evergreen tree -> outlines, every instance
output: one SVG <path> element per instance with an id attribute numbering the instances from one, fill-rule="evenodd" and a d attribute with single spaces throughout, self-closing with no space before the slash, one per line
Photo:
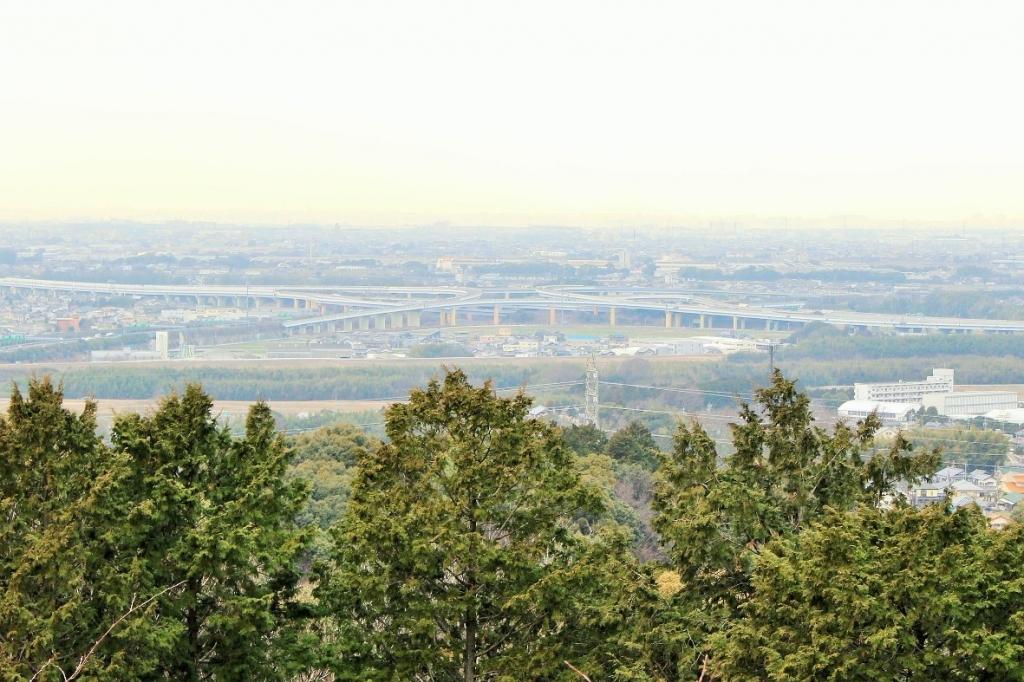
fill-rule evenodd
<path id="1" fill-rule="evenodd" d="M 563 434 L 566 446 L 580 456 L 603 453 L 607 447 L 608 439 L 604 432 L 591 424 L 579 425 L 574 424 L 563 430 Z"/>
<path id="2" fill-rule="evenodd" d="M 660 452 L 649 429 L 640 422 L 633 420 L 625 427 L 615 432 L 607 442 L 607 454 L 618 463 L 627 464 L 635 464 L 653 470 L 659 465 Z"/>
<path id="3" fill-rule="evenodd" d="M 476 389 L 458 369 L 412 393 L 409 403 L 390 406 L 386 415 L 389 443 L 360 460 L 349 504 L 341 524 L 335 529 L 334 566 L 323 567 L 317 592 L 339 631 L 333 666 L 340 679 L 476 680 L 481 679 L 579 679 L 563 662 L 575 655 L 583 665 L 607 663 L 594 649 L 597 624 L 615 630 L 624 626 L 628 595 L 654 594 L 651 577 L 622 576 L 597 558 L 611 555 L 632 562 L 630 554 L 594 549 L 602 540 L 582 537 L 572 522 L 582 514 L 594 513 L 595 497 L 580 482 L 575 460 L 552 425 L 528 418 L 529 399 L 522 395 L 507 399 L 497 397 L 488 383 Z M 575 597 L 581 581 L 591 590 L 590 607 L 606 615 L 584 615 Z"/>
<path id="4" fill-rule="evenodd" d="M 284 480 L 290 457 L 266 404 L 258 402 L 249 409 L 244 436 L 236 438 L 213 417 L 211 399 L 196 385 L 189 385 L 182 395 L 168 396 L 153 414 L 123 416 L 116 421 L 112 437 L 113 446 L 131 459 L 133 475 L 123 488 L 129 529 L 121 544 L 153 590 L 180 583 L 182 588 L 160 596 L 150 617 L 115 634 L 123 649 L 133 652 L 139 675 L 188 680 L 211 679 L 285 679 L 303 664 L 297 661 L 292 617 L 297 614 L 296 594 L 299 560 L 308 545 L 307 533 L 295 528 L 295 518 L 305 499 L 305 484 Z"/>
<path id="5" fill-rule="evenodd" d="M 1024 678 L 1024 606 L 1019 597 L 1024 581 L 1024 530 L 1019 524 L 1002 533 L 989 532 L 985 519 L 975 507 L 954 511 L 942 505 L 932 505 L 921 511 L 905 507 L 884 511 L 867 505 L 849 513 L 830 510 L 798 538 L 780 538 L 764 548 L 752 577 L 753 591 L 740 618 L 713 639 L 715 674 L 723 679 L 908 680 L 1007 680 Z"/>
<path id="6" fill-rule="evenodd" d="M 41 679 L 61 679 L 61 668 L 70 673 L 80 657 L 102 633 L 107 620 L 115 617 L 108 600 L 111 585 L 104 579 L 109 537 L 104 526 L 102 506 L 114 476 L 115 460 L 95 434 L 96 405 L 89 401 L 80 415 L 62 408 L 62 390 L 45 379 L 29 381 L 27 400 L 14 385 L 7 414 L 0 419 L 0 668 L 4 679 L 29 679 L 38 672 Z"/>
<path id="7" fill-rule="evenodd" d="M 764 545 L 774 538 L 793 536 L 828 509 L 849 510 L 861 505 L 877 506 L 891 494 L 899 481 L 912 481 L 931 473 L 940 465 L 937 451 L 912 452 L 907 442 L 899 437 L 888 452 L 864 458 L 880 422 L 871 416 L 854 429 L 840 423 L 832 433 L 814 425 L 807 397 L 797 392 L 795 384 L 776 372 L 771 386 L 757 391 L 758 410 L 743 404 L 740 423 L 732 427 L 735 452 L 720 462 L 713 442 L 700 425 L 679 425 L 673 451 L 666 456 L 657 476 L 653 505 L 655 510 L 654 527 L 662 537 L 667 554 L 686 587 L 677 596 L 673 627 L 678 629 L 678 646 L 668 654 L 678 655 L 681 668 L 697 669 L 702 663 L 708 635 L 721 630 L 736 618 L 751 592 L 751 572 Z"/>

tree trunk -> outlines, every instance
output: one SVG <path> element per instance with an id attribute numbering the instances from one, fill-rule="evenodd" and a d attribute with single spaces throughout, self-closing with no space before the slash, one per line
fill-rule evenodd
<path id="1" fill-rule="evenodd" d="M 478 634 L 478 616 L 476 607 L 477 573 L 476 560 L 477 562 L 476 541 L 477 523 L 475 515 L 477 503 L 475 496 L 471 496 L 469 507 L 469 522 L 470 544 L 466 581 L 470 602 L 466 609 L 465 618 L 464 682 L 475 682 L 476 647 Z"/>
<path id="2" fill-rule="evenodd" d="M 466 614 L 465 635 L 466 640 L 465 645 L 464 682 L 475 682 L 475 661 L 476 655 L 477 619 L 475 607 L 471 606 L 467 610 Z"/>
<path id="3" fill-rule="evenodd" d="M 197 603 L 199 596 L 200 582 L 195 578 L 190 578 L 188 583 L 193 602 L 186 611 L 186 619 L 188 643 L 188 680 L 196 681 L 200 679 L 199 669 L 200 665 L 200 648 L 199 637 L 200 627 Z"/>

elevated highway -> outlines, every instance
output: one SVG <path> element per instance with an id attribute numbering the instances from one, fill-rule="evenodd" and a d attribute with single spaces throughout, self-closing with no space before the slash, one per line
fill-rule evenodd
<path id="1" fill-rule="evenodd" d="M 798 301 L 757 304 L 730 303 L 714 299 L 705 291 L 621 287 L 565 286 L 483 289 L 452 287 L 206 285 L 162 285 L 77 282 L 0 277 L 0 294 L 27 293 L 137 296 L 212 305 L 261 308 L 264 304 L 292 310 L 296 317 L 281 323 L 288 333 L 324 333 L 362 329 L 395 329 L 420 327 L 427 313 L 441 326 L 456 326 L 468 311 L 499 325 L 506 311 L 525 310 L 547 311 L 549 324 L 557 324 L 559 311 L 586 312 L 603 324 L 616 325 L 622 312 L 663 315 L 666 327 L 758 329 L 788 329 L 817 321 L 851 327 L 892 329 L 902 331 L 977 332 L 1024 333 L 1024 320 L 1008 320 L 881 314 L 826 310 L 805 310 Z"/>

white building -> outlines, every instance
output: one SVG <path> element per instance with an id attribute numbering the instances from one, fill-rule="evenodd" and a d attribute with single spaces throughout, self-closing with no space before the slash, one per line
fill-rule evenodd
<path id="1" fill-rule="evenodd" d="M 863 400 L 851 400 L 843 403 L 837 410 L 839 417 L 860 420 L 873 413 L 877 413 L 884 425 L 903 425 L 913 421 L 919 406 L 913 403 L 897 403 Z"/>
<path id="2" fill-rule="evenodd" d="M 971 417 L 980 416 L 995 410 L 1012 410 L 1018 408 L 1018 396 L 1016 392 L 1010 391 L 964 391 L 950 393 L 925 395 L 922 400 L 922 405 L 925 409 L 934 407 L 940 415 L 952 417 Z"/>
<path id="3" fill-rule="evenodd" d="M 906 403 L 920 403 L 925 395 L 952 393 L 954 386 L 954 370 L 937 368 L 925 379 L 921 381 L 902 381 L 891 383 L 854 383 L 854 399 L 860 401 L 872 401 Z"/>
<path id="4" fill-rule="evenodd" d="M 159 354 L 160 359 L 165 360 L 169 359 L 169 337 L 167 331 L 155 331 L 154 348 L 155 352 Z"/>

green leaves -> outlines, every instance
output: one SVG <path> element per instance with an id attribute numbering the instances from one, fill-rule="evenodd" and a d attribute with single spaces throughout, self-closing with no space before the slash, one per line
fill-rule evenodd
<path id="1" fill-rule="evenodd" d="M 870 418 L 853 430 L 841 424 L 831 434 L 813 424 L 808 399 L 776 371 L 772 385 L 756 392 L 757 409 L 747 404 L 741 408 L 741 422 L 733 427 L 734 454 L 719 459 L 712 441 L 699 425 L 679 425 L 672 452 L 667 455 L 657 476 L 654 500 L 654 526 L 661 536 L 671 560 L 686 586 L 677 598 L 686 610 L 704 612 L 689 639 L 696 644 L 690 656 L 690 667 L 695 669 L 707 645 L 705 639 L 727 629 L 741 617 L 746 603 L 757 590 L 751 575 L 765 558 L 764 547 L 774 539 L 794 538 L 829 509 L 843 511 L 878 506 L 901 480 L 914 480 L 937 469 L 939 461 L 937 453 L 912 451 L 907 443 L 899 438 L 888 453 L 865 458 L 878 423 Z"/>
<path id="2" fill-rule="evenodd" d="M 25 396 L 15 390 L 0 429 L 0 664 L 4 679 L 58 679 L 81 663 L 84 675 L 102 679 L 287 679 L 330 671 L 338 680 L 453 679 L 651 680 L 686 679 L 1019 679 L 1024 676 L 1024 531 L 990 532 L 977 510 L 906 509 L 893 494 L 897 483 L 926 476 L 940 465 L 937 451 L 915 450 L 899 435 L 885 452 L 873 452 L 876 420 L 826 431 L 813 423 L 807 399 L 777 373 L 733 429 L 734 452 L 723 458 L 701 425 L 679 425 L 671 452 L 660 454 L 642 425 L 631 425 L 610 438 L 605 455 L 592 452 L 602 439 L 584 428 L 571 432 L 577 457 L 554 426 L 528 418 L 529 400 L 521 395 L 506 399 L 453 370 L 388 410 L 386 444 L 348 427 L 335 427 L 285 444 L 265 403 L 252 406 L 242 436 L 233 436 L 212 414 L 212 401 L 197 385 L 166 398 L 152 414 L 120 416 L 107 446 L 95 436 L 95 405 L 78 415 L 63 410 L 61 390 L 46 381 L 32 381 Z M 319 554 L 310 584 L 311 538 L 335 521 Z M 309 483 L 320 506 L 306 506 Z M 668 560 L 643 564 L 636 554 Z M 647 524 L 651 499 L 655 537 Z"/>
<path id="3" fill-rule="evenodd" d="M 993 535 L 976 509 L 952 511 L 938 505 L 919 511 L 903 507 L 888 511 L 866 506 L 848 513 L 830 509 L 798 537 L 777 539 L 767 547 L 753 573 L 753 594 L 742 610 L 744 614 L 712 639 L 717 653 L 715 672 L 726 680 L 766 676 L 770 679 L 1019 679 L 1024 673 L 1020 601 L 1014 597 L 1021 583 L 1021 563 L 1012 561 L 1020 550 L 1020 529 Z"/>
<path id="4" fill-rule="evenodd" d="M 292 653 L 276 645 L 294 624 L 290 616 L 298 579 L 298 561 L 308 545 L 305 533 L 294 529 L 294 518 L 305 497 L 305 485 L 283 480 L 289 457 L 265 404 L 251 408 L 244 437 L 235 439 L 213 418 L 211 399 L 196 385 L 166 399 L 153 414 L 118 417 L 108 448 L 95 435 L 95 405 L 89 404 L 81 416 L 63 410 L 61 392 L 45 380 L 31 382 L 27 401 L 15 389 L 7 417 L 0 422 L 0 588 L 0 666 L 11 679 L 29 678 L 39 670 L 44 680 L 70 673 L 87 652 L 83 673 L 109 679 L 136 679 L 162 676 L 184 679 L 284 678 Z"/>
<path id="5" fill-rule="evenodd" d="M 317 593 L 346 637 L 336 648 L 334 668 L 342 680 L 364 676 L 441 679 L 501 675 L 504 680 L 567 673 L 558 652 L 568 650 L 574 617 L 598 627 L 600 617 L 577 609 L 581 572 L 602 577 L 606 586 L 613 584 L 612 573 L 603 572 L 598 557 L 604 555 L 573 525 L 576 517 L 597 513 L 598 495 L 580 483 L 576 462 L 554 427 L 528 418 L 529 400 L 521 395 L 508 399 L 496 397 L 489 384 L 474 388 L 459 370 L 412 393 L 409 403 L 393 405 L 387 412 L 388 443 L 360 458 L 346 515 L 334 532 L 333 564 L 323 567 Z"/>

